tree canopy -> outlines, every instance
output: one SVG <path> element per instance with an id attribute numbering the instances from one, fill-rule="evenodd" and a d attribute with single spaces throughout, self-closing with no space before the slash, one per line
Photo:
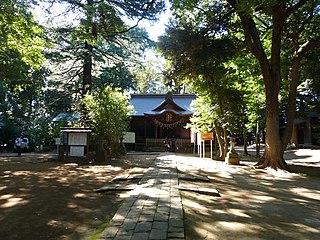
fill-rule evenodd
<path id="1" fill-rule="evenodd" d="M 42 71 L 41 67 L 45 60 L 43 53 L 46 42 L 43 29 L 34 19 L 31 13 L 31 7 L 28 1 L 9 0 L 5 0 L 0 2 L 0 137 L 2 141 L 7 142 L 17 135 L 20 131 L 24 131 L 27 126 L 30 125 L 36 104 L 35 100 L 40 93 L 41 87 L 43 86 Z"/>
<path id="2" fill-rule="evenodd" d="M 192 32 L 199 35 L 198 40 L 211 38 L 210 44 L 216 43 L 225 39 L 233 43 L 237 50 L 236 52 L 243 51 L 244 48 L 254 56 L 259 64 L 261 73 L 263 79 L 266 98 L 266 148 L 264 154 L 259 163 L 259 167 L 287 168 L 283 158 L 283 153 L 291 137 L 294 117 L 297 88 L 299 81 L 299 69 L 306 54 L 319 46 L 319 1 L 287 1 L 283 0 L 271 1 L 239 1 L 235 0 L 221 1 L 201 1 L 193 0 L 177 1 L 173 0 L 172 4 L 176 23 L 174 31 L 178 34 L 179 31 L 185 33 Z M 201 51 L 203 45 L 200 40 L 193 48 L 189 46 L 189 50 L 179 54 L 171 54 L 183 60 L 179 62 L 173 59 L 174 70 L 181 73 L 180 68 L 190 70 L 197 75 L 198 63 L 192 68 L 186 67 L 184 59 L 190 60 L 201 59 L 202 56 L 213 55 L 211 51 L 205 52 Z M 179 39 L 179 45 L 189 45 L 191 37 L 179 38 L 179 35 L 173 35 L 171 28 L 168 28 L 167 33 L 175 39 Z M 166 51 L 166 46 L 174 51 L 179 48 L 177 42 L 171 40 L 171 43 L 166 42 L 162 48 Z M 285 116 L 286 127 L 280 136 L 280 112 Z M 229 53 L 222 46 L 213 48 L 218 52 Z M 214 70 L 221 65 L 208 61 Z M 189 58 L 189 54 L 195 53 L 194 58 Z M 222 79 L 216 71 L 217 78 Z M 221 58 L 222 62 L 226 60 Z M 281 109 L 282 105 L 286 107 Z"/>

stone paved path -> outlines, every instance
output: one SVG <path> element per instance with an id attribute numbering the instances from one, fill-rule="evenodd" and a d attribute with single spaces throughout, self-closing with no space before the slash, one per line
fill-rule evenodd
<path id="1" fill-rule="evenodd" d="M 129 197 L 118 210 L 108 226 L 102 233 L 99 240 L 111 239 L 116 240 L 124 239 L 137 240 L 170 239 L 185 239 L 184 228 L 182 203 L 178 186 L 178 181 L 177 164 L 173 157 L 174 155 L 163 154 L 156 159 L 153 164 L 144 175 L 139 184 L 131 193 Z"/>

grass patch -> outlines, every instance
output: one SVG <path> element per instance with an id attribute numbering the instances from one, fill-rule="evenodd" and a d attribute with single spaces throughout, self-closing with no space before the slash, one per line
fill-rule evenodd
<path id="1" fill-rule="evenodd" d="M 98 240 L 100 236 L 104 230 L 106 228 L 107 228 L 111 221 L 113 217 L 108 221 L 103 223 L 102 223 L 99 228 L 90 239 L 91 240 Z M 114 212 L 113 216 L 115 215 L 117 211 L 123 203 L 123 201 L 120 202 L 116 204 L 117 208 L 118 209 Z"/>
<path id="2" fill-rule="evenodd" d="M 102 224 L 101 225 L 94 235 L 89 239 L 91 240 L 98 240 L 100 236 L 106 227 L 109 225 L 110 221 L 106 222 Z"/>

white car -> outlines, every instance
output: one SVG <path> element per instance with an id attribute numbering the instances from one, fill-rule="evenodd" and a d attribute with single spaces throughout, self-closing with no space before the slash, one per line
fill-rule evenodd
<path id="1" fill-rule="evenodd" d="M 30 142 L 28 138 L 16 138 L 15 140 L 14 147 L 14 148 L 16 151 L 19 146 L 20 146 L 21 150 L 28 150 L 30 146 Z"/>

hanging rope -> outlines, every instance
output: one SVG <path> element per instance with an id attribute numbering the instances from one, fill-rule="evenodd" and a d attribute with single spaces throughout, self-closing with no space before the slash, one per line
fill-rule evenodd
<path id="1" fill-rule="evenodd" d="M 180 118 L 177 122 L 169 123 L 160 122 L 157 118 L 154 118 L 153 120 L 156 125 L 161 127 L 162 128 L 167 128 L 165 129 L 174 128 L 185 123 L 185 119 L 184 118 Z"/>

